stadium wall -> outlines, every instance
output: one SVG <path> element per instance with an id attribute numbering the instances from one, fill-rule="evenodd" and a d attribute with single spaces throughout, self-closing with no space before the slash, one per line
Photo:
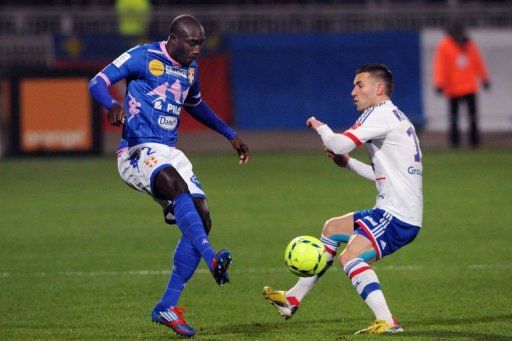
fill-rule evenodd
<path id="1" fill-rule="evenodd" d="M 314 114 L 334 127 L 349 127 L 357 117 L 350 94 L 355 70 L 364 63 L 384 63 L 391 69 L 396 80 L 395 101 L 417 124 L 422 124 L 422 109 L 420 83 L 419 33 L 413 32 L 366 32 L 364 33 L 300 35 L 231 35 L 227 37 L 227 48 L 231 56 L 232 91 L 235 110 L 237 127 L 250 130 L 283 130 L 303 129 L 306 118 Z"/>

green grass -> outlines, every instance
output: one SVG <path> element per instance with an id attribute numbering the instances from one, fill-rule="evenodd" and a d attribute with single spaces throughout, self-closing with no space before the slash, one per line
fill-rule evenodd
<path id="1" fill-rule="evenodd" d="M 173 333 L 150 322 L 150 312 L 165 287 L 175 244 L 180 235 L 178 230 L 163 223 L 160 208 L 147 196 L 130 189 L 119 179 L 114 158 L 26 159 L 0 161 L 0 339 L 95 339 L 168 339 Z M 376 191 L 371 183 L 335 167 L 320 152 L 300 154 L 255 154 L 248 166 L 237 166 L 235 155 L 189 155 L 208 196 L 214 224 L 211 237 L 214 246 L 230 248 L 234 255 L 231 284 L 221 288 L 215 285 L 204 264 L 188 285 L 180 302 L 187 308 L 186 319 L 198 332 L 197 340 L 258 339 L 265 340 L 358 339 L 351 334 L 371 322 L 372 315 L 338 267 L 331 269 L 304 301 L 298 314 L 291 320 L 283 321 L 261 295 L 262 286 L 269 285 L 282 289 L 291 287 L 296 279 L 283 265 L 282 254 L 288 241 L 300 234 L 318 235 L 326 218 L 373 206 Z M 424 227 L 415 242 L 374 265 L 391 309 L 407 330 L 400 338 L 435 339 L 512 339 L 512 211 L 510 207 L 512 152 L 508 150 L 425 152 L 424 194 L 425 198 Z"/>

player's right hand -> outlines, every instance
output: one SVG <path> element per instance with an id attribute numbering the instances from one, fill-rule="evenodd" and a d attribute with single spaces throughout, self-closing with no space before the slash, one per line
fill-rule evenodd
<path id="1" fill-rule="evenodd" d="M 324 123 L 318 120 L 313 116 L 312 116 L 306 121 L 306 125 L 315 131 L 317 130 L 317 128 L 324 124 Z"/>
<path id="2" fill-rule="evenodd" d="M 123 107 L 117 103 L 115 103 L 108 111 L 108 120 L 110 124 L 116 126 L 120 126 L 124 124 L 125 120 L 125 111 Z"/>

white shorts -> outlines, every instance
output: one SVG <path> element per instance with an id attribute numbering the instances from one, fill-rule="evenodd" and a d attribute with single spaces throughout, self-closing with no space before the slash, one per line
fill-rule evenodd
<path id="1" fill-rule="evenodd" d="M 156 143 L 144 143 L 135 146 L 123 148 L 117 152 L 119 174 L 126 184 L 135 189 L 149 194 L 163 207 L 166 220 L 172 221 L 174 217 L 169 213 L 168 208 L 172 201 L 158 199 L 154 194 L 154 179 L 158 171 L 171 166 L 176 169 L 187 185 L 192 197 L 206 198 L 205 194 L 199 181 L 193 172 L 192 164 L 185 155 L 185 154 L 176 148 Z"/>

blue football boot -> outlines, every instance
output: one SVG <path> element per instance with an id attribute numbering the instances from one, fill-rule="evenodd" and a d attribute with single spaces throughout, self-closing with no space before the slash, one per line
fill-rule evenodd
<path id="1" fill-rule="evenodd" d="M 226 249 L 222 249 L 217 253 L 212 261 L 211 269 L 213 276 L 218 284 L 222 286 L 230 281 L 229 275 L 227 271 L 228 271 L 229 266 L 232 262 L 232 256 L 230 252 Z"/>

